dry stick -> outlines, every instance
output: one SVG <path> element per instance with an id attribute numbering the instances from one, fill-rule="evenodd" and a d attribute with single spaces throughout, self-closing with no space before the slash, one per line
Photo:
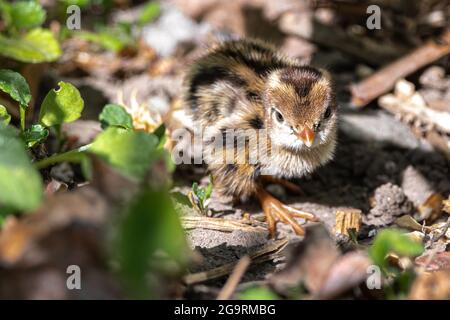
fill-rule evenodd
<path id="1" fill-rule="evenodd" d="M 197 283 L 203 282 L 209 280 L 219 278 L 228 274 L 235 268 L 237 262 L 232 262 L 209 270 L 187 275 L 183 278 L 185 284 L 190 285 Z M 267 245 L 249 255 L 252 264 L 262 263 L 263 262 L 272 260 L 279 257 L 279 253 L 287 244 L 289 240 L 283 239 Z"/>
<path id="2" fill-rule="evenodd" d="M 267 229 L 263 227 L 265 224 L 254 220 L 252 221 L 238 220 L 240 221 L 233 220 L 229 220 L 221 218 L 208 217 L 200 216 L 186 216 L 181 218 L 183 228 L 187 230 L 200 228 L 205 229 L 215 230 L 223 232 L 232 232 L 236 230 L 241 230 L 247 232 L 265 232 Z"/>
<path id="3" fill-rule="evenodd" d="M 388 65 L 362 81 L 351 86 L 352 102 L 355 106 L 363 106 L 385 93 L 391 90 L 399 79 L 403 78 L 421 68 L 449 54 L 450 54 L 450 28 L 447 28 L 443 35 L 438 42 L 430 41 L 419 47 L 410 53 Z"/>
<path id="4" fill-rule="evenodd" d="M 251 263 L 251 260 L 249 256 L 243 256 L 239 261 L 222 289 L 218 295 L 217 300 L 226 300 L 230 299 L 234 292 L 242 277 Z"/>

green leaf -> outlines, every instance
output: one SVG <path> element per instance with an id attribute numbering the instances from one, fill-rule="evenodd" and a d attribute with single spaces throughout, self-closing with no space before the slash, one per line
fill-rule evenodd
<path id="1" fill-rule="evenodd" d="M 36 145 L 45 141 L 49 134 L 49 132 L 47 128 L 39 124 L 34 124 L 36 125 L 33 125 L 28 129 L 24 132 L 23 137 L 28 147 L 32 147 Z"/>
<path id="2" fill-rule="evenodd" d="M 124 107 L 114 104 L 107 104 L 103 109 L 99 116 L 99 119 L 101 123 L 102 128 L 105 129 L 110 126 L 115 126 L 122 127 L 126 129 L 132 129 L 133 127 L 132 118 L 130 114 L 126 111 Z"/>
<path id="3" fill-rule="evenodd" d="M 43 187 L 40 175 L 33 167 L 27 154 L 24 144 L 18 137 L 15 131 L 11 127 L 7 127 L 0 125 L 0 193 L 0 207 L 3 206 L 23 211 L 28 211 L 36 209 L 41 204 L 43 193 Z"/>
<path id="4" fill-rule="evenodd" d="M 0 125 L 2 124 L 6 126 L 7 125 L 10 123 L 11 117 L 8 113 L 6 107 L 5 107 L 2 105 L 0 105 Z"/>
<path id="5" fill-rule="evenodd" d="M 203 203 L 204 199 L 204 195 L 205 195 L 204 189 L 199 186 L 197 182 L 194 182 L 192 186 L 192 189 L 194 193 L 201 202 Z"/>
<path id="6" fill-rule="evenodd" d="M 201 206 L 206 209 L 205 202 L 210 198 L 213 188 L 212 180 L 211 176 L 208 184 L 207 187 L 200 187 L 195 181 L 192 186 L 192 190 L 193 192 L 200 201 Z"/>
<path id="7" fill-rule="evenodd" d="M 161 156 L 161 152 L 156 149 L 158 141 L 155 135 L 142 132 L 137 132 L 116 127 L 108 127 L 105 131 L 98 135 L 88 151 L 97 155 L 126 175 L 138 179 L 143 179 L 153 161 L 157 159 Z"/>
<path id="8" fill-rule="evenodd" d="M 157 136 L 160 143 L 158 144 L 162 145 L 165 143 L 166 139 L 166 128 L 163 122 L 162 124 L 157 127 L 153 132 L 153 134 Z"/>
<path id="9" fill-rule="evenodd" d="M 64 82 L 58 82 L 59 90 L 51 90 L 44 99 L 43 103 L 42 103 L 39 117 L 39 121 L 46 126 L 51 126 L 74 121 L 79 118 L 84 107 L 84 102 L 78 90 L 72 84 Z"/>
<path id="10" fill-rule="evenodd" d="M 29 87 L 24 77 L 20 74 L 11 70 L 5 69 L 0 69 L 0 89 L 11 96 L 11 98 L 18 102 L 22 107 L 27 107 L 31 99 L 31 95 Z"/>
<path id="11" fill-rule="evenodd" d="M 11 4 L 10 14 L 11 18 L 11 22 L 14 27 L 18 29 L 29 29 L 41 26 L 46 18 L 46 12 L 38 2 L 32 1 L 19 1 Z"/>
<path id="12" fill-rule="evenodd" d="M 252 287 L 245 290 L 239 294 L 239 299 L 244 300 L 276 300 L 280 298 L 272 291 L 268 288 L 264 287 Z"/>
<path id="13" fill-rule="evenodd" d="M 149 295 L 148 280 L 147 275 L 151 272 L 157 272 L 151 268 L 157 266 L 157 262 L 164 263 L 153 256 L 157 252 L 164 252 L 168 258 L 182 266 L 186 263 L 188 248 L 179 219 L 169 195 L 165 190 L 153 190 L 145 187 L 131 202 L 123 213 L 118 232 L 117 241 L 115 247 L 121 273 L 128 288 L 134 296 L 144 298 Z M 158 269 L 162 272 L 169 272 L 160 265 Z"/>
<path id="14" fill-rule="evenodd" d="M 0 54 L 9 58 L 24 62 L 35 63 L 56 61 L 62 53 L 58 42 L 50 30 L 37 28 L 30 31 L 21 37 L 8 38 L 0 34 L 0 45 L 1 49 Z"/>
<path id="15" fill-rule="evenodd" d="M 205 200 L 209 199 L 212 193 L 213 189 L 212 176 L 209 176 L 209 182 L 206 188 L 205 189 Z"/>
<path id="16" fill-rule="evenodd" d="M 159 3 L 151 2 L 147 4 L 146 4 L 142 11 L 141 11 L 138 19 L 138 23 L 141 27 L 142 26 L 149 22 L 153 20 L 158 16 L 160 15 L 161 9 Z"/>
<path id="17" fill-rule="evenodd" d="M 89 5 L 91 4 L 91 0 L 61 0 L 66 6 L 67 7 L 71 5 L 76 5 L 80 7 L 81 8 L 85 8 Z"/>
<path id="18" fill-rule="evenodd" d="M 80 38 L 90 42 L 95 43 L 99 45 L 105 49 L 110 51 L 117 52 L 121 50 L 124 46 L 123 41 L 116 35 L 105 32 L 96 33 L 87 31 L 80 31 L 73 34 Z"/>
<path id="19" fill-rule="evenodd" d="M 370 249 L 369 250 L 369 254 L 374 263 L 383 268 L 387 268 L 387 264 L 385 259 L 387 254 L 391 252 L 395 253 L 400 256 L 409 257 L 414 257 L 420 255 L 424 250 L 423 245 L 411 239 L 399 230 L 393 229 L 386 229 L 379 232 L 376 237 Z"/>
<path id="20" fill-rule="evenodd" d="M 0 0 L 0 8 L 1 18 L 6 28 L 7 27 L 11 25 L 11 24 L 12 16 L 11 18 L 11 13 L 12 7 L 11 9 L 11 4 L 6 2 L 2 0 Z"/>

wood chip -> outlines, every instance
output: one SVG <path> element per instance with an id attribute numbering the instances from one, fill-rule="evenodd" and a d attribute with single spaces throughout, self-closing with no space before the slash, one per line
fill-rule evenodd
<path id="1" fill-rule="evenodd" d="M 349 208 L 343 208 L 336 211 L 336 222 L 334 230 L 336 234 L 343 234 L 349 236 L 348 229 L 355 229 L 356 233 L 358 233 L 360 229 L 361 225 L 361 210 L 357 209 Z"/>

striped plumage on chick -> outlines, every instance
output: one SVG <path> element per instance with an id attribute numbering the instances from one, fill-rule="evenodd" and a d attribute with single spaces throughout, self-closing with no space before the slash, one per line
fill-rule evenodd
<path id="1" fill-rule="evenodd" d="M 205 130 L 203 144 L 204 158 L 213 176 L 215 189 L 236 199 L 245 199 L 254 195 L 258 196 L 266 213 L 272 236 L 275 231 L 275 223 L 279 220 L 291 224 L 297 233 L 302 234 L 302 228 L 286 216 L 267 212 L 271 208 L 276 211 L 290 212 L 291 216 L 315 219 L 310 215 L 282 204 L 263 190 L 263 175 L 268 172 L 277 178 L 287 178 L 300 177 L 331 159 L 336 145 L 337 117 L 337 110 L 331 82 L 326 73 L 317 69 L 302 65 L 296 60 L 284 56 L 270 45 L 258 40 L 232 40 L 217 45 L 193 64 L 185 80 L 185 105 L 197 128 Z M 218 134 L 225 140 L 233 136 L 230 132 L 248 129 L 267 133 L 268 141 L 263 145 L 246 142 L 237 144 L 236 139 L 230 143 L 220 142 L 224 149 L 224 154 L 212 152 L 218 146 L 212 142 Z M 267 148 L 267 157 L 258 158 L 256 162 L 249 161 L 249 157 L 258 151 L 257 148 Z M 231 163 L 223 160 L 227 154 L 236 160 Z"/>

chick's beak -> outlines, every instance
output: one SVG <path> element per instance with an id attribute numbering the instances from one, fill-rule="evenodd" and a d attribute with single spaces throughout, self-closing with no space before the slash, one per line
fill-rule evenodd
<path id="1" fill-rule="evenodd" d="M 303 142 L 307 147 L 311 147 L 314 141 L 315 135 L 314 131 L 307 127 L 306 126 L 303 130 L 297 133 L 298 138 L 303 141 Z"/>

